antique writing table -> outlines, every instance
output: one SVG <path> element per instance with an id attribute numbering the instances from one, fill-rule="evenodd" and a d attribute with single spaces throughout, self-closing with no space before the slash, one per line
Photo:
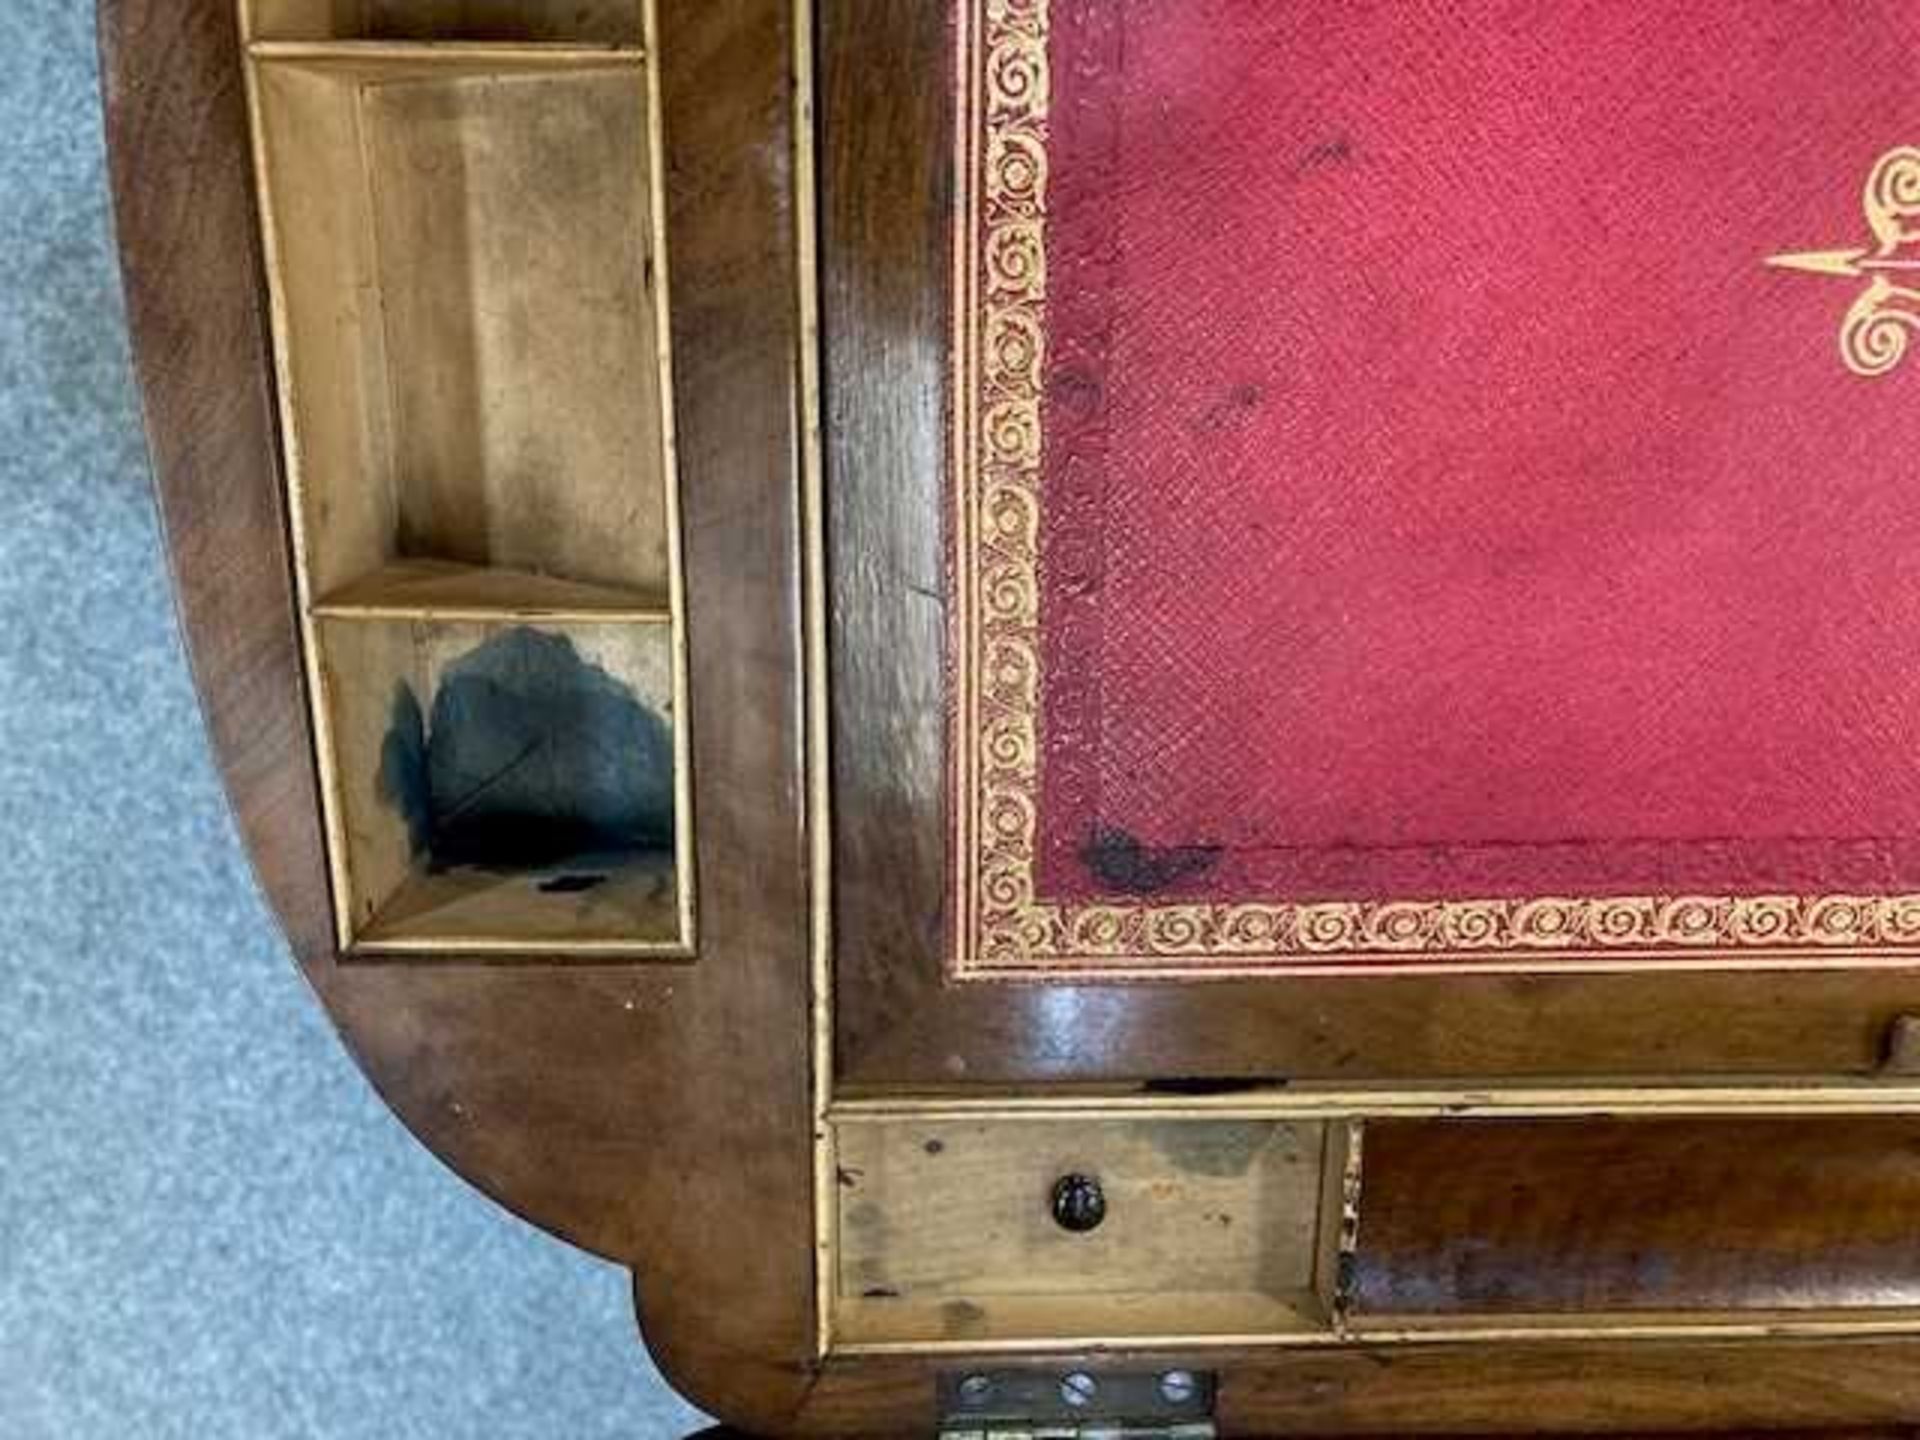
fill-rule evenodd
<path id="1" fill-rule="evenodd" d="M 632 1268 L 646 1341 L 686 1394 L 742 1431 L 771 1435 L 1214 1434 L 1867 1425 L 1920 1421 L 1920 361 L 1920 9 L 1885 3 L 1303 5 L 1212 0 L 102 0 L 103 65 L 129 306 L 183 616 L 216 750 L 261 881 L 313 986 L 384 1099 L 446 1163 L 529 1221 Z"/>

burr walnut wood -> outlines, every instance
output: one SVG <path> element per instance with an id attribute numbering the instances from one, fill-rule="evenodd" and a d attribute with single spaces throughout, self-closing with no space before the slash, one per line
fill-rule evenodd
<path id="1" fill-rule="evenodd" d="M 1349 1292 L 1355 1324 L 1422 1318 L 1596 1315 L 1641 1312 L 1790 1312 L 1920 1306 L 1920 1119 L 1889 1117 L 1827 1120 L 1751 1119 L 1373 1122 L 1366 1136 L 1364 1198 Z"/>
<path id="2" fill-rule="evenodd" d="M 297 610 L 237 22 L 231 0 L 101 0 L 100 16 L 110 155 L 134 348 L 181 614 L 217 760 L 263 889 L 351 1054 L 403 1122 L 457 1172 L 520 1216 L 633 1270 L 647 1338 L 672 1381 L 743 1434 L 916 1437 L 936 1424 L 936 1374 L 990 1358 L 966 1353 L 820 1358 L 816 1317 L 798 462 L 804 424 L 794 154 L 795 11 L 783 0 L 659 0 L 666 194 L 688 593 L 701 955 L 689 965 L 343 962 L 336 946 Z M 941 615 L 939 545 L 947 166 L 944 6 L 829 0 L 821 14 L 829 478 L 833 512 L 843 1065 L 862 1085 L 1268 1075 L 1431 1080 L 1446 1076 L 1866 1072 L 1877 1062 L 1887 1021 L 1920 1005 L 1920 981 L 1907 974 L 1589 979 L 947 990 L 940 976 Z M 1051 1369 L 1201 1365 L 1218 1372 L 1224 1435 L 1891 1425 L 1920 1418 L 1920 1343 L 1912 1339 L 1348 1344 L 1317 1336 L 1311 1347 L 1158 1351 L 1094 1346 L 1027 1357 Z M 632 41 L 638 6 L 263 3 L 284 40 Z M 1511 1262 L 1518 1273 L 1565 1265 L 1565 1245 L 1520 1230 Z M 596 610 L 604 599 L 543 592 L 526 603 Z M 1441 1187 L 1454 1161 L 1430 1152 L 1425 1182 Z"/>

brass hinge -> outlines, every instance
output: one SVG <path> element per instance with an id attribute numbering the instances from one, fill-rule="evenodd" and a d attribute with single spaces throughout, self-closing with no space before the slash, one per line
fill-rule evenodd
<path id="1" fill-rule="evenodd" d="M 965 1372 L 940 1377 L 941 1440 L 1217 1440 L 1213 1418 L 1215 1383 L 1213 1375 L 1178 1369 L 1150 1372 L 1023 1370 Z"/>

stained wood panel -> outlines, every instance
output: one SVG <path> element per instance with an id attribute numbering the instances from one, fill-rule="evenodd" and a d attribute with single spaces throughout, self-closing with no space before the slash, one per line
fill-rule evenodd
<path id="1" fill-rule="evenodd" d="M 1369 1124 L 1351 1298 L 1356 1325 L 1414 1317 L 1438 1323 L 1469 1318 L 1729 1315 L 1847 1310 L 1895 1311 L 1920 1305 L 1920 1120 L 1905 1116 L 1840 1119 L 1718 1118 L 1521 1121 L 1386 1121 Z"/>
<path id="2" fill-rule="evenodd" d="M 973 1343 L 1180 1335 L 1258 1335 L 1306 1330 L 1325 1323 L 1315 1291 L 1322 1256 L 1323 1167 L 1332 1151 L 1325 1125 L 1242 1121 L 974 1121 L 930 1117 L 920 1120 L 853 1122 L 837 1126 L 836 1332 L 843 1343 Z M 1106 1218 L 1092 1231 L 1076 1234 L 1057 1223 L 1050 1206 L 1055 1185 L 1068 1176 L 1095 1180 L 1105 1196 Z"/>
<path id="3" fill-rule="evenodd" d="M 643 967 L 342 964 L 332 922 L 283 483 L 239 36 L 233 0 L 102 0 L 100 22 L 112 169 L 136 354 L 179 599 L 218 760 L 257 873 L 307 978 L 385 1102 L 450 1167 L 533 1223 L 643 1273 L 649 1340 L 662 1366 L 701 1407 L 757 1434 L 785 1429 L 803 1406 L 813 1349 L 805 908 L 794 476 L 799 424 L 792 187 L 793 19 L 787 6 L 762 0 L 660 0 L 669 187 L 666 199 L 676 270 L 692 296 L 675 354 L 696 382 L 678 413 L 688 485 L 688 588 L 711 667 L 691 688 L 699 810 L 703 899 L 711 903 L 700 966 Z M 738 1157 L 735 1167 L 704 1164 L 715 1151 Z"/>

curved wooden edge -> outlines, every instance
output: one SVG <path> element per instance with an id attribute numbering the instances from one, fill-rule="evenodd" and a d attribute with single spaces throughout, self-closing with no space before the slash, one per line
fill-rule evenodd
<path id="1" fill-rule="evenodd" d="M 327 951 L 330 928 L 325 889 L 313 885 L 324 864 L 286 536 L 263 280 L 246 143 L 245 102 L 231 5 L 102 0 L 98 24 L 109 165 L 135 371 L 143 397 L 155 487 L 173 570 L 177 605 L 212 746 L 249 858 L 304 964 Z"/>
<path id="2" fill-rule="evenodd" d="M 300 965 L 361 1068 L 410 1130 L 457 1173 L 532 1223 L 633 1268 L 648 1291 L 648 1334 L 713 1413 L 750 1419 L 794 1408 L 814 1353 L 807 922 L 798 563 L 798 318 L 793 246 L 791 14 L 786 0 L 659 0 L 683 496 L 693 657 L 692 719 L 703 929 L 701 958 L 689 966 L 515 966 L 342 962 L 335 949 L 288 543 L 240 48 L 233 0 L 100 0 L 99 27 L 112 180 L 134 353 L 180 614 L 211 741 L 245 846 Z"/>
<path id="3" fill-rule="evenodd" d="M 1217 1420 L 1223 1440 L 1349 1435 L 1581 1434 L 1646 1437 L 1684 1433 L 1910 1435 L 1920 1411 L 1920 1338 L 1741 1343 L 1606 1341 L 1116 1354 L 1063 1354 L 1020 1362 L 1049 1372 L 1205 1368 L 1222 1377 Z M 802 1386 L 788 1385 L 780 1402 L 729 1415 L 729 1422 L 751 1435 L 923 1440 L 937 1432 L 936 1375 L 1008 1364 L 956 1355 L 938 1361 L 905 1357 L 829 1361 Z M 692 1375 L 656 1349 L 663 1368 L 695 1403 L 712 1411 L 730 1397 L 699 1382 L 724 1377 L 724 1370 Z"/>

